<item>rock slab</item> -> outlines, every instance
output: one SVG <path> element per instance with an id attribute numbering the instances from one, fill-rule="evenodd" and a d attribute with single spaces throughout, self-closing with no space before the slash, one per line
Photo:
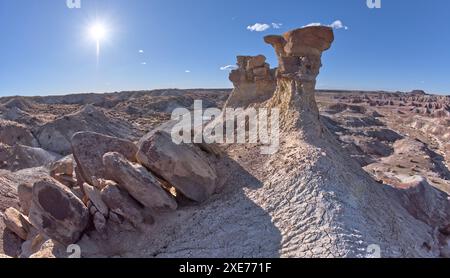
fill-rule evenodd
<path id="1" fill-rule="evenodd" d="M 158 176 L 162 178 L 173 186 L 185 196 L 193 201 L 202 202 L 208 199 L 215 191 L 218 181 L 216 171 L 212 166 L 205 153 L 198 147 L 194 145 L 182 144 L 178 145 L 172 142 L 170 134 L 165 131 L 158 130 L 142 138 L 138 145 L 139 149 L 137 156 L 139 162 Z"/>
<path id="2" fill-rule="evenodd" d="M 155 176 L 146 169 L 140 165 L 131 163 L 121 154 L 112 152 L 104 155 L 103 160 L 104 165 L 107 170 L 107 174 L 108 178 L 115 181 L 135 199 L 147 208 L 160 209 L 167 209 L 174 210 L 178 207 L 176 201 L 166 192 L 164 190 L 162 185 Z"/>

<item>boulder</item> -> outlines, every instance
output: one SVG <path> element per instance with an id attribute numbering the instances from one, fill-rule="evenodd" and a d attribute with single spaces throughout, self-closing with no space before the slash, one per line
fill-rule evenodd
<path id="1" fill-rule="evenodd" d="M 113 183 L 109 183 L 106 187 L 102 189 L 101 193 L 102 199 L 111 211 L 110 215 L 116 214 L 121 216 L 131 222 L 135 227 L 139 227 L 144 221 L 144 217 L 141 213 L 142 207 L 125 191 L 120 189 L 118 185 Z"/>
<path id="2" fill-rule="evenodd" d="M 96 188 L 84 182 L 83 187 L 84 191 L 89 200 L 90 200 L 95 207 L 103 216 L 107 216 L 108 214 L 108 209 L 107 205 L 103 202 L 100 191 Z"/>
<path id="3" fill-rule="evenodd" d="M 69 155 L 55 162 L 50 165 L 50 176 L 57 180 L 61 183 L 65 185 L 70 188 L 74 188 L 77 184 L 77 182 L 75 178 L 74 177 L 74 160 L 73 155 Z"/>
<path id="4" fill-rule="evenodd" d="M 107 174 L 108 178 L 115 181 L 135 199 L 147 208 L 160 209 L 167 209 L 174 210 L 177 208 L 177 204 L 173 197 L 170 196 L 163 188 L 163 186 L 159 180 L 146 169 L 140 165 L 131 163 L 122 155 L 118 153 L 106 153 L 103 158 L 103 163 L 107 170 Z"/>
<path id="5" fill-rule="evenodd" d="M 89 214 L 88 210 L 81 200 L 77 197 L 65 186 L 54 179 L 49 178 L 36 182 L 33 186 L 32 204 L 30 209 L 30 213 L 29 217 L 32 224 L 42 233 L 54 240 L 62 244 L 69 245 L 78 241 L 87 225 L 89 220 Z"/>
<path id="6" fill-rule="evenodd" d="M 116 152 L 121 154 L 128 160 L 132 162 L 136 162 L 137 147 L 134 143 L 130 141 L 109 136 L 91 132 L 79 132 L 74 135 L 72 139 L 72 146 L 74 158 L 77 163 L 77 169 L 83 178 L 83 180 L 90 184 L 94 184 L 94 177 L 101 178 L 106 178 L 106 169 L 102 161 L 104 153 L 112 152 Z"/>
<path id="7" fill-rule="evenodd" d="M 27 240 L 28 233 L 29 233 L 32 226 L 27 217 L 14 208 L 9 208 L 4 212 L 3 217 L 3 219 L 5 224 L 7 228 L 13 232 L 23 240 Z"/>
<path id="8" fill-rule="evenodd" d="M 210 161 L 204 152 L 198 147 L 194 145 L 182 144 L 178 145 L 172 142 L 171 136 L 168 132 L 161 130 L 157 130 L 142 138 L 139 144 L 139 150 L 137 156 L 139 162 L 154 173 L 168 182 L 185 196 L 194 201 L 200 202 L 204 201 L 214 193 L 218 182 L 216 171 L 211 165 Z"/>
<path id="9" fill-rule="evenodd" d="M 51 164 L 50 169 L 50 174 L 53 178 L 56 175 L 60 175 L 73 176 L 74 168 L 74 159 L 73 155 L 69 155 Z"/>

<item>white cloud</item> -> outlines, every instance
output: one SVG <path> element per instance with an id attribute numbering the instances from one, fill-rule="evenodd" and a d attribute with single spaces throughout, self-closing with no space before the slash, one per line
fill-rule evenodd
<path id="1" fill-rule="evenodd" d="M 330 27 L 336 30 L 341 29 L 348 30 L 348 27 L 343 24 L 341 20 L 337 20 L 335 21 L 329 25 L 324 25 L 320 23 L 311 23 L 304 26 L 303 27 L 321 26 L 325 26 Z"/>
<path id="2" fill-rule="evenodd" d="M 147 63 L 146 62 L 142 62 L 141 65 L 147 65 Z"/>
<path id="3" fill-rule="evenodd" d="M 331 24 L 328 26 L 334 29 L 342 29 L 342 28 L 346 30 L 348 30 L 348 27 L 343 24 L 341 20 L 337 20 L 335 21 Z"/>
<path id="4" fill-rule="evenodd" d="M 270 29 L 271 26 L 269 24 L 261 23 L 256 23 L 256 24 L 248 26 L 247 25 L 247 30 L 249 30 L 253 32 L 262 32 L 267 30 Z"/>
<path id="5" fill-rule="evenodd" d="M 239 68 L 235 65 L 229 65 L 221 67 L 220 66 L 220 70 L 226 71 L 231 70 L 233 70 Z"/>
<path id="6" fill-rule="evenodd" d="M 191 73 L 191 71 L 189 70 L 185 70 L 185 73 Z"/>
<path id="7" fill-rule="evenodd" d="M 283 23 L 272 23 L 272 27 L 275 29 L 280 29 L 282 27 Z"/>
<path id="8" fill-rule="evenodd" d="M 139 50 L 139 53 L 144 53 L 144 50 Z"/>

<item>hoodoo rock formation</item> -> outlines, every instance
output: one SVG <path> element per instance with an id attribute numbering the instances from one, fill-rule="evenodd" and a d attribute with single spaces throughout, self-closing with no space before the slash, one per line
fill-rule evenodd
<path id="1" fill-rule="evenodd" d="M 262 55 L 256 56 L 237 56 L 237 69 L 232 71 L 229 77 L 234 86 L 234 89 L 225 106 L 229 108 L 246 107 L 252 104 L 263 102 L 271 98 L 276 87 L 275 69 L 270 69 L 270 65 L 266 61 L 266 57 Z"/>
<path id="2" fill-rule="evenodd" d="M 331 28 L 318 26 L 293 30 L 286 33 L 282 36 L 265 36 L 265 42 L 273 46 L 279 61 L 279 66 L 277 72 L 277 89 L 269 105 L 271 107 L 276 107 L 281 109 L 281 122 L 286 129 L 289 124 L 300 125 L 307 129 L 317 130 L 319 127 L 318 123 L 319 113 L 315 100 L 314 94 L 315 92 L 316 78 L 322 65 L 321 60 L 322 52 L 328 50 L 334 40 L 333 32 Z M 290 121 L 295 118 L 301 122 L 295 123 Z M 293 118 L 293 114 L 299 114 Z"/>
<path id="3" fill-rule="evenodd" d="M 278 109 L 280 113 L 279 149 L 275 154 L 262 155 L 258 144 L 207 145 L 203 144 L 175 144 L 166 129 L 154 129 L 136 143 L 111 136 L 125 135 L 129 127 L 124 125 L 103 127 L 94 120 L 103 117 L 94 107 L 86 107 L 82 113 L 72 114 L 40 129 L 37 137 L 39 142 L 64 155 L 72 149 L 73 155 L 51 164 L 48 174 L 32 176 L 33 182 L 20 182 L 19 191 L 20 206 L 8 210 L 4 218 L 9 229 L 25 241 L 22 245 L 22 257 L 63 257 L 68 244 L 77 243 L 81 248 L 83 257 L 361 257 L 372 256 L 369 246 L 378 246 L 382 257 L 449 257 L 450 216 L 448 196 L 436 192 L 424 178 L 406 180 L 404 187 L 378 183 L 344 150 L 328 128 L 329 123 L 320 117 L 315 94 L 316 79 L 322 65 L 322 53 L 330 48 L 335 37 L 330 27 L 313 26 L 294 30 L 279 36 L 266 36 L 265 41 L 274 47 L 280 66 L 272 71 L 263 56 L 238 56 L 238 68 L 229 75 L 235 87 L 225 107 L 247 107 Z M 372 133 L 373 137 L 383 137 L 385 141 L 394 141 L 402 137 L 398 134 Z M 26 176 L 27 171 L 0 177 L 0 183 L 11 183 L 9 177 Z M 347 106 L 329 108 L 335 112 L 351 109 L 360 114 L 363 109 Z M 76 129 L 65 130 L 67 122 L 77 122 Z M 377 126 L 377 119 L 363 121 Z M 440 204 L 437 212 L 432 204 Z M 32 171 L 46 171 L 44 167 Z M 60 142 L 53 137 L 65 139 Z"/>

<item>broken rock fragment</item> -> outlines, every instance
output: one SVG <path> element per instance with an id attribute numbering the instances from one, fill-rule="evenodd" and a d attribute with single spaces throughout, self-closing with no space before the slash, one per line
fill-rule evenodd
<path id="1" fill-rule="evenodd" d="M 30 222 L 29 224 L 28 218 L 14 208 L 9 208 L 4 212 L 3 217 L 3 219 L 5 224 L 7 228 L 13 232 L 23 240 L 27 240 L 28 233 L 30 232 L 31 227 L 32 227 Z"/>
<path id="2" fill-rule="evenodd" d="M 99 212 L 104 216 L 108 216 L 108 209 L 107 205 L 103 202 L 100 191 L 96 188 L 86 183 L 84 183 L 83 188 L 85 193 L 88 198 Z"/>

